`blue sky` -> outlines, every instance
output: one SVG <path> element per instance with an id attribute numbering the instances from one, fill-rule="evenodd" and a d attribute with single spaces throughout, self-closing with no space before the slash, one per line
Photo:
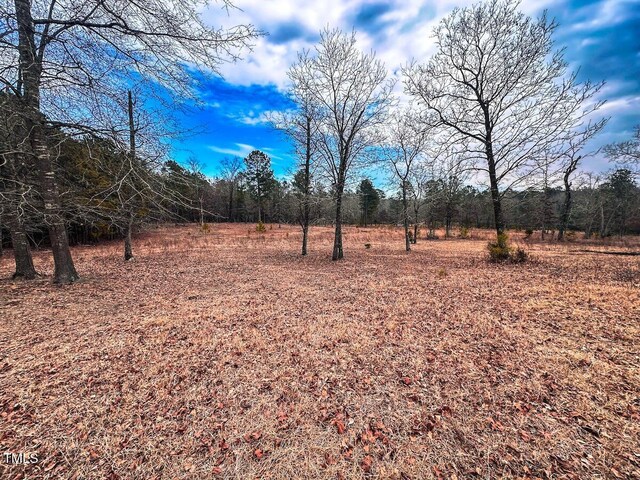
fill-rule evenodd
<path id="1" fill-rule="evenodd" d="M 282 176 L 290 172 L 293 161 L 291 147 L 283 136 L 271 129 L 264 119 L 268 112 L 289 108 L 290 104 L 283 92 L 287 86 L 286 70 L 294 62 L 298 51 L 312 47 L 318 38 L 318 31 L 327 26 L 356 30 L 360 47 L 364 50 L 373 49 L 392 72 L 411 59 L 424 60 L 434 51 L 431 33 L 434 26 L 456 6 L 470 5 L 474 1 L 422 0 L 325 0 L 321 2 L 306 0 L 235 0 L 238 10 L 231 10 L 229 16 L 214 5 L 205 12 L 205 20 L 214 26 L 227 26 L 239 23 L 250 23 L 270 34 L 257 40 L 253 51 L 245 55 L 242 61 L 222 65 L 221 72 L 224 78 L 210 78 L 202 84 L 200 95 L 204 108 L 180 117 L 180 122 L 187 128 L 199 128 L 198 133 L 173 144 L 173 156 L 181 162 L 194 155 L 205 167 L 205 173 L 214 177 L 218 171 L 218 162 L 226 156 L 244 156 L 255 147 L 270 154 L 276 175 Z M 600 98 L 608 100 L 601 113 L 612 118 L 595 143 L 602 144 L 625 139 L 631 134 L 632 127 L 640 121 L 640 0 L 567 1 L 523 0 L 520 9 L 531 15 L 539 15 L 545 8 L 560 24 L 555 37 L 557 47 L 566 47 L 565 58 L 573 69 L 579 69 L 579 80 L 607 81 Z M 587 159 L 585 165 L 587 169 L 603 171 L 610 167 L 602 157 Z"/>

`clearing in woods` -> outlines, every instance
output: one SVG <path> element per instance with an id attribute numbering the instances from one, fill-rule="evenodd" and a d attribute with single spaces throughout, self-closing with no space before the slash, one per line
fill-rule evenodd
<path id="1" fill-rule="evenodd" d="M 299 257 L 300 229 L 277 225 L 258 235 L 253 225 L 214 225 L 208 234 L 194 226 L 158 229 L 137 238 L 135 262 L 123 263 L 120 243 L 73 249 L 82 282 L 57 288 L 48 277 L 31 282 L 11 282 L 10 254 L 2 258 L 0 305 L 0 442 L 3 452 L 37 452 L 40 462 L 27 466 L 0 465 L 1 478 L 245 478 L 486 478 L 490 477 L 625 478 L 640 477 L 640 360 L 638 342 L 640 331 L 639 257 L 607 255 L 579 250 L 638 250 L 637 239 L 606 246 L 595 243 L 529 244 L 534 261 L 524 265 L 495 265 L 485 261 L 488 232 L 473 232 L 474 238 L 419 242 L 407 256 L 400 228 L 346 229 L 345 260 L 331 263 L 331 228 L 312 228 L 309 258 Z M 50 252 L 35 252 L 38 271 L 51 274 Z"/>

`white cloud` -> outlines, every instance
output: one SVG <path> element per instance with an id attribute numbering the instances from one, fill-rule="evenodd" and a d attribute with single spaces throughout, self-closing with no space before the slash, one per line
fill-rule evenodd
<path id="1" fill-rule="evenodd" d="M 354 20 L 363 9 L 378 6 L 383 10 L 377 16 L 378 22 L 371 22 L 370 28 L 357 30 L 357 36 L 362 50 L 374 50 L 380 59 L 384 61 L 391 72 L 413 59 L 424 60 L 435 51 L 432 33 L 434 26 L 455 8 L 471 5 L 478 0 L 369 0 L 273 0 L 262 2 L 251 0 L 235 0 L 236 9 L 231 9 L 228 16 L 215 5 L 205 11 L 205 20 L 213 25 L 229 26 L 241 23 L 250 23 L 271 34 L 256 41 L 253 51 L 245 55 L 242 61 L 223 65 L 220 71 L 228 82 L 239 85 L 272 84 L 283 90 L 289 82 L 285 73 L 296 60 L 298 51 L 313 48 L 319 32 L 326 27 L 339 27 L 348 32 L 354 28 Z M 555 2 L 551 0 L 524 0 L 520 7 L 526 14 L 536 14 Z M 291 38 L 281 33 L 288 30 Z M 609 0 L 605 3 L 615 3 L 619 0 Z M 373 25 L 379 26 L 375 31 Z"/>
<path id="2" fill-rule="evenodd" d="M 214 152 L 226 155 L 241 157 L 244 158 L 252 151 L 256 149 L 251 145 L 240 143 L 235 143 L 235 148 L 227 148 L 215 146 L 208 146 L 208 149 Z"/>

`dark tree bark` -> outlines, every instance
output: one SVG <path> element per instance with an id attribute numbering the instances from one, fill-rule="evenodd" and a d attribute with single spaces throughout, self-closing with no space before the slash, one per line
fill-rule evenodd
<path id="1" fill-rule="evenodd" d="M 571 172 L 568 169 L 564 174 L 563 181 L 564 179 L 564 200 L 560 220 L 560 224 L 558 232 L 558 240 L 562 241 L 564 239 L 564 235 L 567 228 L 571 210 L 572 206 L 572 199 L 571 184 L 569 180 Z"/>
<path id="2" fill-rule="evenodd" d="M 127 221 L 124 234 L 124 258 L 126 262 L 134 258 L 132 246 L 132 233 L 134 218 L 133 205 L 131 204 L 134 198 L 129 198 L 127 207 Z M 136 135 L 134 115 L 134 107 L 132 93 L 129 89 L 128 94 L 128 110 L 129 132 L 129 150 L 130 160 L 133 166 L 136 161 Z"/>
<path id="3" fill-rule="evenodd" d="M 126 262 L 134 258 L 132 247 L 132 237 L 133 219 L 131 218 L 127 224 L 125 228 L 124 237 L 124 258 Z"/>
<path id="4" fill-rule="evenodd" d="M 411 250 L 409 230 L 409 217 L 408 210 L 407 187 L 407 182 L 403 180 L 402 187 L 402 193 L 403 215 L 403 221 L 405 237 L 405 249 L 408 253 Z"/>
<path id="5" fill-rule="evenodd" d="M 336 187 L 336 206 L 335 229 L 334 243 L 332 256 L 332 260 L 335 261 L 339 260 L 343 258 L 343 250 L 342 227 L 342 203 L 344 187 L 344 179 Z"/>
<path id="6" fill-rule="evenodd" d="M 504 233 L 504 223 L 502 210 L 501 197 L 499 189 L 492 141 L 490 119 L 488 109 L 483 109 L 484 111 L 485 128 L 486 134 L 485 151 L 487 160 L 490 183 L 490 190 L 494 215 L 495 227 L 498 240 Z"/>
<path id="7" fill-rule="evenodd" d="M 310 219 L 310 174 L 312 139 L 312 120 L 310 116 L 307 116 L 306 121 L 306 146 L 304 172 L 304 188 L 303 197 L 302 228 L 303 232 L 302 249 L 301 255 L 306 256 L 307 254 L 308 234 Z"/>
<path id="8" fill-rule="evenodd" d="M 24 226 L 19 217 L 11 215 L 7 221 L 10 232 L 11 240 L 13 247 L 16 268 L 12 278 L 16 279 L 33 279 L 37 277 L 37 273 L 34 266 L 30 247 Z"/>

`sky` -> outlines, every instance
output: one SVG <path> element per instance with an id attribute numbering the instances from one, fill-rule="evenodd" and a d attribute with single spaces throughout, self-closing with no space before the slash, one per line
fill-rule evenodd
<path id="1" fill-rule="evenodd" d="M 338 27 L 345 31 L 355 30 L 359 47 L 365 51 L 374 51 L 385 63 L 391 75 L 397 76 L 401 86 L 400 67 L 411 60 L 426 61 L 434 51 L 433 27 L 454 8 L 474 4 L 474 0 L 235 0 L 236 9 L 225 12 L 214 2 L 203 13 L 206 22 L 215 27 L 250 23 L 268 34 L 256 40 L 252 52 L 245 52 L 241 61 L 220 65 L 220 76 L 204 80 L 198 95 L 204 106 L 180 117 L 179 121 L 187 128 L 197 128 L 199 132 L 172 144 L 173 156 L 180 162 L 194 156 L 202 164 L 207 175 L 214 176 L 218 173 L 220 159 L 231 156 L 245 157 L 252 149 L 260 149 L 270 155 L 276 175 L 282 177 L 290 173 L 294 162 L 291 146 L 283 135 L 271 128 L 266 120 L 268 112 L 289 109 L 291 105 L 284 94 L 287 88 L 287 69 L 295 62 L 298 51 L 314 47 L 321 29 Z M 565 48 L 565 58 L 572 70 L 577 70 L 579 81 L 607 81 L 599 98 L 607 101 L 600 113 L 611 118 L 605 129 L 593 143 L 593 147 L 629 138 L 634 125 L 640 124 L 640 0 L 523 0 L 519 9 L 532 16 L 539 16 L 544 10 L 560 24 L 555 35 L 556 48 Z M 611 167 L 601 155 L 585 160 L 584 169 L 604 171 Z"/>

